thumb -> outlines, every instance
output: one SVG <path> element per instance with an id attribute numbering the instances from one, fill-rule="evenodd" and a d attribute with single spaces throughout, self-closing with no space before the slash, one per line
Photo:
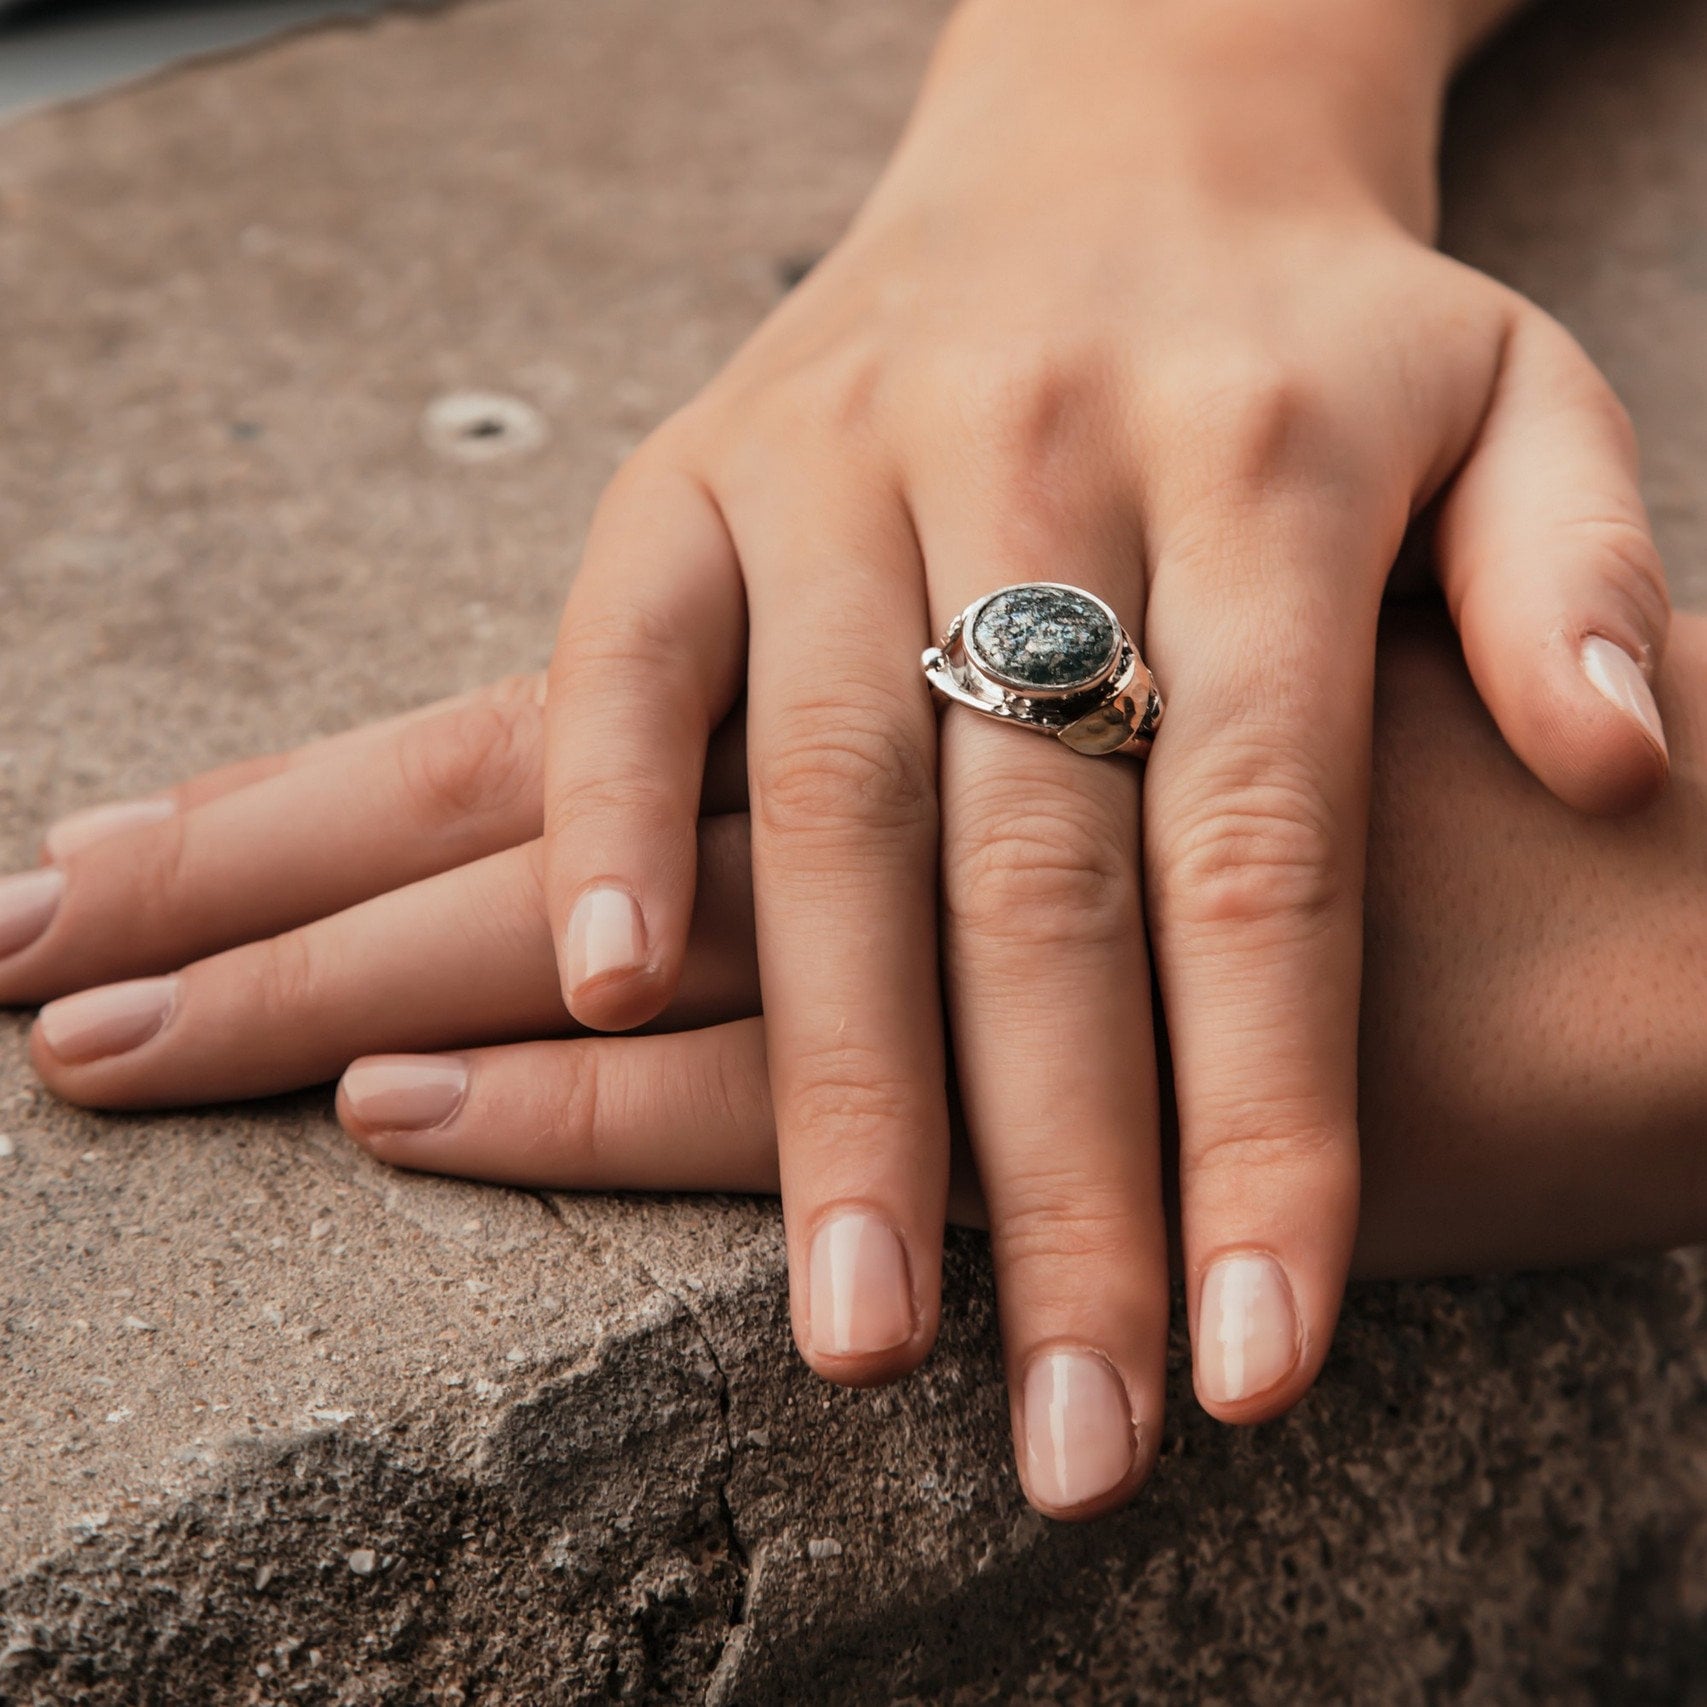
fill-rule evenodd
<path id="1" fill-rule="evenodd" d="M 1470 454 L 1443 502 L 1437 539 L 1438 570 L 1476 687 L 1514 752 L 1554 794 L 1578 809 L 1601 814 L 1642 805 L 1664 786 L 1668 765 L 1666 739 L 1651 684 L 1664 647 L 1671 612 L 1664 575 L 1639 490 L 1634 430 L 1610 386 L 1569 333 L 1535 306 L 1522 302 L 1510 332 L 1489 410 Z"/>

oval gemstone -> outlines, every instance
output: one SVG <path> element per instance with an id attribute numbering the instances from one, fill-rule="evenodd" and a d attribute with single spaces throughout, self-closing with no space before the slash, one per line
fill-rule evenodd
<path id="1" fill-rule="evenodd" d="M 1113 663 L 1118 645 L 1116 630 L 1105 611 L 1091 599 L 1070 590 L 1044 585 L 1011 588 L 992 597 L 977 615 L 970 637 L 977 656 L 996 674 L 1017 685 L 1060 690 L 1091 683 Z"/>

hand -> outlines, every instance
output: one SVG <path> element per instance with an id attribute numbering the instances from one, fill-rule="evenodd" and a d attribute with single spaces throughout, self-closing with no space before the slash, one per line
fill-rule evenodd
<path id="1" fill-rule="evenodd" d="M 779 1177 L 762 1042 L 752 948 L 737 730 L 713 744 L 707 807 L 731 811 L 702 824 L 705 879 L 679 1016 L 704 1028 L 648 1037 L 548 1039 L 564 1022 L 545 921 L 538 842 L 542 737 L 533 682 L 524 680 L 278 757 L 231 766 L 148 801 L 76 816 L 48 836 L 57 865 L 0 882 L 0 920 L 21 921 L 43 879 L 60 894 L 31 943 L 0 934 L 0 1002 L 16 1004 L 98 985 L 49 1009 L 31 1044 L 38 1069 L 58 1093 L 91 1106 L 134 1107 L 270 1094 L 344 1075 L 337 1108 L 348 1130 L 376 1155 L 399 1165 L 548 1188 L 776 1191 Z M 1434 625 L 1383 644 L 1363 1027 L 1365 1195 L 1355 1268 L 1366 1275 L 1454 1273 L 1559 1263 L 1681 1243 L 1707 1235 L 1707 1175 L 1698 1164 L 1707 1075 L 1702 1029 L 1707 913 L 1697 876 L 1707 852 L 1707 769 L 1701 761 L 1707 693 L 1707 623 L 1685 618 L 1675 639 L 1668 710 L 1677 738 L 1677 785 L 1661 808 L 1627 824 L 1589 824 L 1554 806 L 1506 759 Z M 160 1010 L 98 981 L 176 976 L 163 1023 L 138 1037 Z M 957 1220 L 982 1219 L 971 1167 L 960 1168 L 949 1200 Z M 446 1055 L 354 1058 L 366 1051 L 445 1050 Z"/>
<path id="2" fill-rule="evenodd" d="M 1132 1490 L 1159 1435 L 1167 1297 L 1154 1060 L 1131 1042 L 1151 1029 L 1135 772 L 948 710 L 939 737 L 916 657 L 970 599 L 1011 581 L 1073 580 L 1106 598 L 1141 641 L 1170 701 L 1144 789 L 1143 883 L 1178 1092 L 1184 1260 L 1200 1398 L 1228 1421 L 1270 1417 L 1304 1392 L 1327 1350 L 1355 1234 L 1357 991 L 1376 623 L 1387 573 L 1412 522 L 1437 513 L 1440 572 L 1477 688 L 1515 752 L 1562 800 L 1591 811 L 1637 806 L 1664 781 L 1666 745 L 1648 681 L 1666 636 L 1665 592 L 1638 494 L 1628 422 L 1580 348 L 1536 307 L 1428 247 L 1435 115 L 1451 52 L 1438 6 L 970 2 L 952 23 L 897 156 L 847 236 L 707 389 L 644 444 L 603 497 L 563 622 L 548 713 L 547 896 L 567 1004 L 584 1024 L 622 1029 L 665 1010 L 686 965 L 703 744 L 746 681 L 757 926 L 798 1343 L 834 1380 L 884 1380 L 919 1361 L 934 1335 L 948 1140 L 938 943 L 967 1123 L 989 1208 L 1018 1443 L 1031 1496 L 1052 1512 L 1094 1513 Z M 1039 1438 L 1066 1404 L 1075 1464 Z"/>

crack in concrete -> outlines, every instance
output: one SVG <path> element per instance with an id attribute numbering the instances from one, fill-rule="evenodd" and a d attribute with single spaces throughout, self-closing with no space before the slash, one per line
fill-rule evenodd
<path id="1" fill-rule="evenodd" d="M 654 1290 L 679 1306 L 699 1338 L 717 1376 L 718 1419 L 725 1450 L 725 1463 L 715 1482 L 719 1511 L 729 1553 L 736 1567 L 739 1584 L 717 1660 L 708 1679 L 704 1700 L 709 1707 L 726 1699 L 732 1672 L 743 1646 L 754 1574 L 751 1555 L 741 1536 L 729 1492 L 734 1470 L 736 1452 L 730 1417 L 730 1381 L 715 1344 L 701 1316 L 683 1296 L 665 1284 L 639 1258 L 632 1258 L 633 1266 Z"/>

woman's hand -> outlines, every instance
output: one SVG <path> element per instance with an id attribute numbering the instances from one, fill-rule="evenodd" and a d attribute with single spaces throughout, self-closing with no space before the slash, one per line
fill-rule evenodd
<path id="1" fill-rule="evenodd" d="M 698 398 L 665 424 L 618 475 L 599 506 L 554 661 L 549 715 L 546 893 L 567 1004 L 585 1025 L 624 1029 L 666 1010 L 687 965 L 704 742 L 746 684 L 758 942 L 800 1347 L 832 1379 L 878 1381 L 916 1364 L 934 1335 L 948 1138 L 938 944 L 965 1115 L 989 1207 L 1020 1454 L 1033 1498 L 1051 1511 L 1089 1514 L 1122 1498 L 1144 1474 L 1160 1420 L 1167 1289 L 1154 1061 L 1142 886 L 1176 1073 L 1185 1267 L 1202 1401 L 1228 1421 L 1269 1417 L 1303 1393 L 1327 1351 L 1355 1233 L 1357 997 L 1375 634 L 1383 588 L 1408 526 L 1437 504 L 1440 572 L 1477 687 L 1515 753 L 1565 802 L 1594 811 L 1638 805 L 1666 776 L 1666 745 L 1649 685 L 1668 615 L 1622 412 L 1582 351 L 1539 309 L 1429 248 L 1435 115 L 1466 8 L 1407 0 L 1043 5 L 1034 0 L 969 0 L 952 23 L 896 158 L 845 239 Z M 1141 641 L 1169 702 L 1146 782 L 1141 886 L 1137 772 L 949 710 L 939 735 L 917 656 L 974 596 L 1027 580 L 1073 581 L 1104 597 Z"/>
<path id="2" fill-rule="evenodd" d="M 0 881 L 0 1004 L 54 997 L 32 1039 L 36 1065 L 57 1093 L 92 1106 L 133 1107 L 261 1095 L 342 1077 L 339 1118 L 375 1156 L 409 1167 L 549 1188 L 776 1191 L 779 1177 L 753 953 L 738 729 L 714 742 L 701 837 L 703 883 L 681 998 L 665 1022 L 702 1028 L 634 1038 L 573 1037 L 558 997 L 537 840 L 543 743 L 534 681 L 522 680 L 282 757 L 229 767 L 148 801 L 77 816 L 49 833 L 54 865 Z M 1707 1176 L 1698 1133 L 1707 1110 L 1707 913 L 1698 878 L 1707 849 L 1707 776 L 1699 758 L 1707 693 L 1707 624 L 1683 620 L 1675 642 L 1668 713 L 1676 736 L 1677 784 L 1661 807 L 1623 825 L 1585 822 L 1548 800 L 1505 755 L 1435 624 L 1383 644 L 1362 1027 L 1365 1190 L 1355 1269 L 1369 1275 L 1447 1273 L 1568 1262 L 1707 1235 Z M 956 1220 L 982 1219 L 975 1179 L 962 1154 L 949 1199 Z"/>

